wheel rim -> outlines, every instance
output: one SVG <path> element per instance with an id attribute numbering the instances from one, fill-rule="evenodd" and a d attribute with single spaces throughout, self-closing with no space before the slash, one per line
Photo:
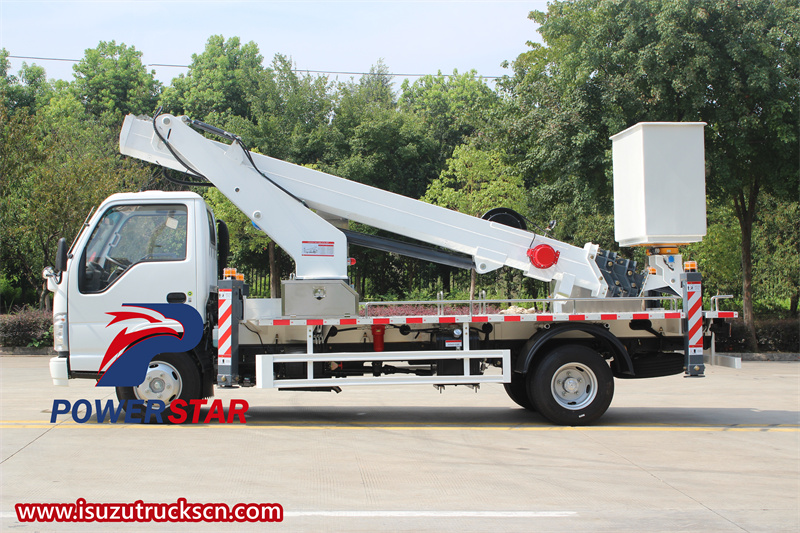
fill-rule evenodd
<path id="1" fill-rule="evenodd" d="M 570 410 L 580 410 L 590 405 L 597 395 L 598 380 L 595 374 L 588 366 L 578 363 L 569 363 L 560 367 L 555 373 L 551 382 L 551 388 L 552 396 L 560 406 Z"/>
<path id="2" fill-rule="evenodd" d="M 133 389 L 135 395 L 137 399 L 146 400 L 160 400 L 168 403 L 179 397 L 182 390 L 182 381 L 179 373 L 171 364 L 161 361 L 152 361 L 149 365 L 145 379 L 141 384 Z"/>

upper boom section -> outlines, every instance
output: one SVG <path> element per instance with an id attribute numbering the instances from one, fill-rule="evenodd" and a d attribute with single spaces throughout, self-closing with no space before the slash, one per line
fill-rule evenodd
<path id="1" fill-rule="evenodd" d="M 153 120 L 129 115 L 125 120 L 120 137 L 120 153 L 186 173 L 184 165 L 173 156 L 163 139 L 186 166 L 206 177 L 244 213 L 282 247 L 296 261 L 297 277 L 301 279 L 347 279 L 347 241 L 345 235 L 324 219 L 337 217 L 358 222 L 471 256 L 477 273 L 486 273 L 506 265 L 520 270 L 527 276 L 556 283 L 555 293 L 562 296 L 576 296 L 588 290 L 594 297 L 605 297 L 608 287 L 594 261 L 597 245 L 587 244 L 583 249 L 523 230 L 488 221 L 321 172 L 255 153 L 251 156 L 258 169 L 270 178 L 266 180 L 250 163 L 242 147 L 236 143 L 229 145 L 208 139 L 190 127 L 188 118 L 163 114 Z"/>

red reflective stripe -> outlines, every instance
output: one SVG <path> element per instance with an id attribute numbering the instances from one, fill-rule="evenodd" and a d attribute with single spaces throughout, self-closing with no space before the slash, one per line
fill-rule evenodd
<path id="1" fill-rule="evenodd" d="M 648 320 L 650 317 L 649 313 L 634 313 L 632 317 L 635 320 Z"/>
<path id="2" fill-rule="evenodd" d="M 670 313 L 665 313 L 665 319 L 677 319 L 681 318 L 681 313 L 679 312 L 668 312 Z"/>
<path id="3" fill-rule="evenodd" d="M 408 324 L 419 324 L 423 323 L 423 318 L 421 317 L 409 317 L 404 321 Z"/>
<path id="4" fill-rule="evenodd" d="M 218 346 L 222 347 L 229 339 L 231 336 L 231 331 L 227 329 L 220 337 L 218 341 Z M 229 347 L 224 352 L 220 352 L 220 355 L 230 355 L 231 351 L 231 346 L 227 346 Z"/>
<path id="5" fill-rule="evenodd" d="M 439 323 L 454 323 L 456 322 L 456 318 L 454 317 L 440 317 L 439 319 Z"/>
<path id="6" fill-rule="evenodd" d="M 581 314 L 573 314 L 568 316 L 568 320 L 571 321 L 582 321 L 586 320 L 586 319 L 585 315 Z"/>
<path id="7" fill-rule="evenodd" d="M 389 324 L 391 323 L 391 319 L 389 318 L 376 318 L 374 319 L 373 320 L 373 324 Z"/>
<path id="8" fill-rule="evenodd" d="M 312 319 L 306 321 L 307 325 L 323 325 L 325 321 L 317 319 L 310 320 Z"/>
<path id="9" fill-rule="evenodd" d="M 536 315 L 536 321 L 548 322 L 552 322 L 553 320 L 553 316 L 551 315 Z"/>
<path id="10" fill-rule="evenodd" d="M 719 312 L 718 314 L 719 318 L 735 318 L 735 312 Z"/>
<path id="11" fill-rule="evenodd" d="M 281 325 L 286 326 L 291 325 L 291 321 L 289 320 L 274 320 L 273 323 L 273 325 Z"/>
<path id="12" fill-rule="evenodd" d="M 689 313 L 689 318 L 690 320 L 695 316 L 699 313 L 698 312 L 702 310 L 702 299 L 698 297 L 698 301 L 690 308 Z"/>
<path id="13" fill-rule="evenodd" d="M 616 314 L 601 314 L 601 320 L 616 320 L 618 319 L 618 315 Z"/>
<path id="14" fill-rule="evenodd" d="M 504 316 L 504 321 L 509 322 L 517 322 L 521 321 L 521 317 L 517 315 L 512 315 L 508 316 Z"/>
<path id="15" fill-rule="evenodd" d="M 229 305 L 222 312 L 222 314 L 219 319 L 219 323 L 223 325 L 228 327 L 231 325 L 229 324 L 224 324 L 230 320 L 232 312 L 232 307 L 233 306 Z"/>
<path id="16" fill-rule="evenodd" d="M 340 325 L 356 325 L 357 323 L 357 319 L 341 319 L 340 321 Z"/>
<path id="17" fill-rule="evenodd" d="M 698 333 L 702 326 L 702 321 L 698 321 L 691 327 L 689 332 L 689 336 L 690 340 L 693 337 Z M 700 336 L 700 341 L 696 343 L 691 345 L 692 346 L 702 346 L 702 336 Z"/>

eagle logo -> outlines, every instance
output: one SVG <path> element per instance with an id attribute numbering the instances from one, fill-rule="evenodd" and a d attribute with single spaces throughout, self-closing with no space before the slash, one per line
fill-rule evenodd
<path id="1" fill-rule="evenodd" d="M 152 359 L 161 353 L 186 352 L 194 349 L 202 338 L 203 320 L 197 310 L 186 304 L 157 304 L 127 303 L 122 306 L 131 309 L 106 313 L 114 318 L 105 327 L 131 320 L 138 320 L 137 324 L 125 327 L 115 336 L 105 353 L 99 369 L 101 376 L 95 386 L 122 387 L 134 387 L 140 385 L 145 379 L 148 366 Z"/>

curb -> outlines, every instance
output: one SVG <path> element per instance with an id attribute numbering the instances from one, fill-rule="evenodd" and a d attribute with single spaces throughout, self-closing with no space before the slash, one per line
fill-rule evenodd
<path id="1" fill-rule="evenodd" d="M 724 355 L 741 358 L 744 361 L 800 361 L 800 353 L 784 352 L 767 352 L 745 353 L 716 352 L 716 355 Z"/>
<path id="2" fill-rule="evenodd" d="M 10 347 L 0 346 L 0 356 L 43 356 L 54 357 L 58 354 L 50 347 L 30 348 L 32 347 Z"/>

